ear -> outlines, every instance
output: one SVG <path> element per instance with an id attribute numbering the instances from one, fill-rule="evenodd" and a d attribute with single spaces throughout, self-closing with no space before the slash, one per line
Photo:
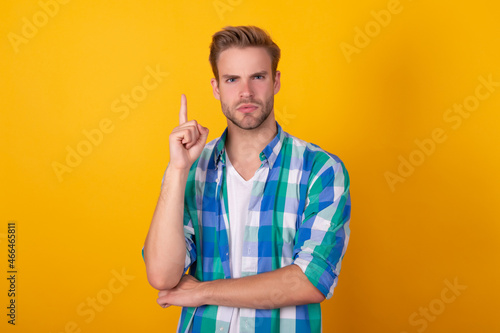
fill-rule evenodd
<path id="1" fill-rule="evenodd" d="M 213 89 L 213 93 L 214 97 L 218 100 L 220 100 L 220 94 L 217 81 L 215 78 L 212 78 L 211 81 L 210 80 Z"/>
<path id="2" fill-rule="evenodd" d="M 281 72 L 280 71 L 276 71 L 276 73 L 274 83 L 274 94 L 277 94 L 279 92 L 281 84 L 280 81 L 280 76 Z"/>

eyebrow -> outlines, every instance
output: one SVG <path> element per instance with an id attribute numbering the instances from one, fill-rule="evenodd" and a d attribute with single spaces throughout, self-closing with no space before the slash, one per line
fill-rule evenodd
<path id="1" fill-rule="evenodd" d="M 225 74 L 221 76 L 223 79 L 234 78 L 238 78 L 241 76 L 229 74 Z M 264 70 L 265 71 L 261 71 L 254 73 L 253 73 L 249 76 L 257 76 L 259 75 L 264 76 L 268 74 L 268 72 Z"/>

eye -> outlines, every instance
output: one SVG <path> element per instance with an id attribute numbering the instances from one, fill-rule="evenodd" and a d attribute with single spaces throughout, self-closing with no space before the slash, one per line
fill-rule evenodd
<path id="1" fill-rule="evenodd" d="M 225 81 L 230 83 L 233 82 L 234 82 L 235 78 L 230 78 Z"/>
<path id="2" fill-rule="evenodd" d="M 255 76 L 254 77 L 254 78 L 259 79 L 264 79 L 264 76 L 262 75 L 257 75 Z"/>

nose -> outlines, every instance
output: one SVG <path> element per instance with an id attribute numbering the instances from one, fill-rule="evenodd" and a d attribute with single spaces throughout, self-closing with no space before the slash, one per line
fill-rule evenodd
<path id="1" fill-rule="evenodd" d="M 240 95 L 241 98 L 246 98 L 253 97 L 254 93 L 252 88 L 251 83 L 249 80 L 241 80 Z"/>

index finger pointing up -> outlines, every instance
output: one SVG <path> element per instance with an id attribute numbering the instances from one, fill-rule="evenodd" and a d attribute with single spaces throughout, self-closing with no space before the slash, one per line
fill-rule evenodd
<path id="1" fill-rule="evenodd" d="M 181 105 L 179 113 L 179 125 L 181 125 L 186 122 L 187 122 L 187 100 L 185 95 L 183 93 L 181 96 Z"/>

